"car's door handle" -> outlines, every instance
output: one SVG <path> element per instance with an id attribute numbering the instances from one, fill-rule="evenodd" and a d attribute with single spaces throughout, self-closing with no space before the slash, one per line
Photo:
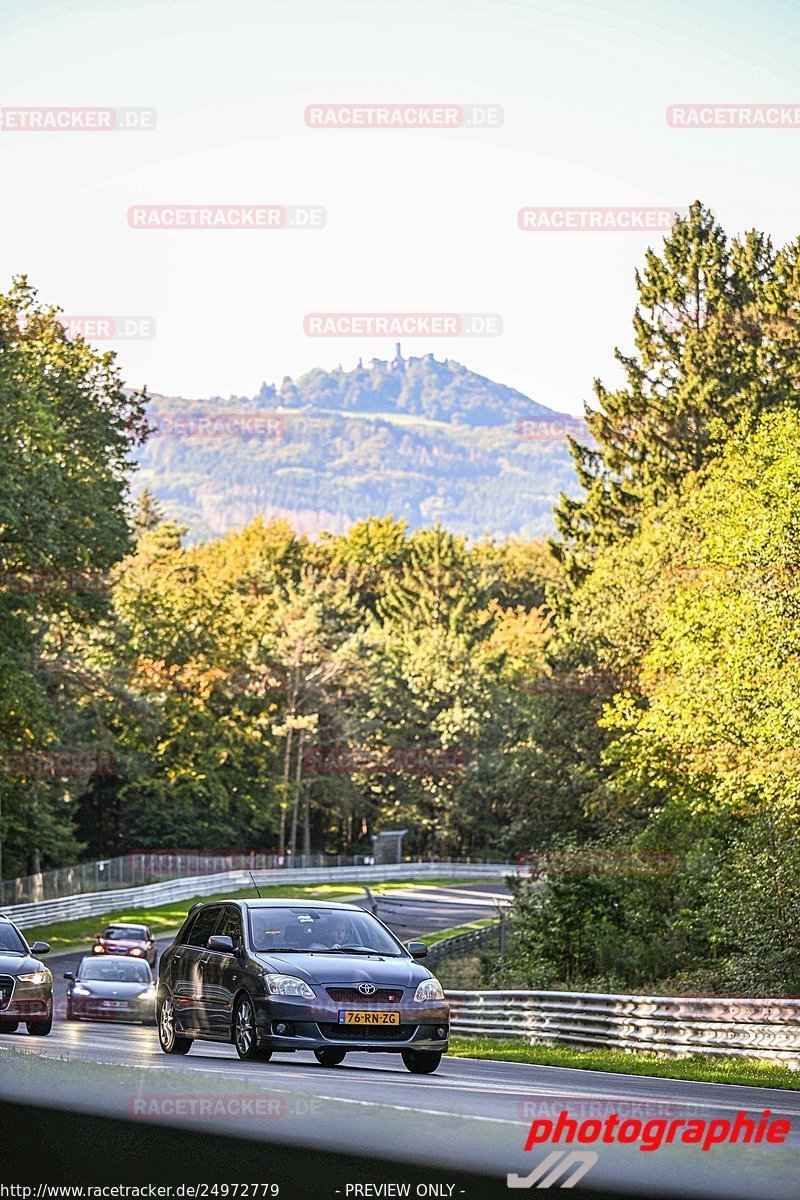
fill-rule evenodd
<path id="1" fill-rule="evenodd" d="M 204 970 L 205 964 L 206 966 L 205 962 L 201 961 L 198 964 L 198 968 L 200 971 Z"/>
<path id="2" fill-rule="evenodd" d="M 173 964 L 177 964 L 180 960 L 180 955 L 177 954 L 172 956 L 172 962 Z"/>

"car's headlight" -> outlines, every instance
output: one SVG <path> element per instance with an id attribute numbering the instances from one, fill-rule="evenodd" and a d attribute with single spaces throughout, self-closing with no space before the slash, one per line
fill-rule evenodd
<path id="1" fill-rule="evenodd" d="M 432 977 L 423 981 L 418 985 L 414 997 L 415 1001 L 423 1001 L 444 1000 L 444 993 L 441 984 L 436 978 Z"/>
<path id="2" fill-rule="evenodd" d="M 105 953 L 105 949 L 102 945 L 96 944 L 93 947 L 93 953 L 98 954 Z"/>
<path id="3" fill-rule="evenodd" d="M 133 956 L 141 956 L 143 952 L 140 948 L 134 948 L 129 952 Z"/>
<path id="4" fill-rule="evenodd" d="M 47 973 L 43 970 L 18 975 L 17 977 L 20 982 L 42 985 L 47 981 Z"/>
<path id="5" fill-rule="evenodd" d="M 72 991 L 73 995 L 86 996 L 90 996 L 92 995 L 91 991 L 80 983 L 76 983 L 73 987 Z"/>
<path id="6" fill-rule="evenodd" d="M 151 1000 L 155 999 L 156 991 L 155 986 L 150 986 L 137 995 L 139 1000 Z"/>
<path id="7" fill-rule="evenodd" d="M 271 994 L 287 996 L 293 996 L 313 999 L 316 995 L 309 985 L 303 980 L 294 976 L 279 974 L 265 974 L 265 980 L 267 989 Z"/>

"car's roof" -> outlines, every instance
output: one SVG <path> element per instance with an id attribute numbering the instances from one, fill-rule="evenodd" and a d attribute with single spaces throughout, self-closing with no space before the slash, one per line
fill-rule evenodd
<path id="1" fill-rule="evenodd" d="M 284 907 L 312 909 L 338 909 L 351 912 L 355 906 L 340 902 L 329 902 L 323 901 L 283 898 L 274 899 L 233 899 L 229 901 L 214 901 L 213 904 L 226 903 L 233 903 L 246 908 L 259 909 L 267 909 L 279 907 Z"/>

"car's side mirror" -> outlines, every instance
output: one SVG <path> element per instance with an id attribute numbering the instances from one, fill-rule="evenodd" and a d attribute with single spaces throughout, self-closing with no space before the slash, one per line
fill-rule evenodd
<path id="1" fill-rule="evenodd" d="M 207 946 L 209 950 L 223 953 L 234 954 L 234 944 L 232 940 L 229 936 L 219 935 L 221 936 L 213 936 L 208 939 Z"/>
<path id="2" fill-rule="evenodd" d="M 50 946 L 48 943 L 41 941 L 36 941 L 31 948 L 31 953 L 35 955 L 42 955 L 48 953 L 50 950 Z"/>
<path id="3" fill-rule="evenodd" d="M 63 978 L 67 980 L 73 981 L 75 980 L 75 976 L 73 972 L 64 972 Z"/>
<path id="4" fill-rule="evenodd" d="M 428 952 L 427 944 L 421 941 L 409 941 L 407 944 L 407 949 L 412 958 L 419 959 L 427 956 Z"/>

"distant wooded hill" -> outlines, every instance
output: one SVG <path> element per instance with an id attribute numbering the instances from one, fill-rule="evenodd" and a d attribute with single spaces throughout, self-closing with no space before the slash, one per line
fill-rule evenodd
<path id="1" fill-rule="evenodd" d="M 565 435 L 578 429 L 577 422 L 451 360 L 438 361 L 431 355 L 403 360 L 398 349 L 394 361 L 373 360 L 350 371 L 315 369 L 293 381 L 287 377 L 279 388 L 264 383 L 256 396 L 199 400 L 152 395 L 149 421 L 158 429 L 141 452 L 135 487 L 147 486 L 160 500 L 167 514 L 188 525 L 191 540 L 204 539 L 244 524 L 258 514 L 285 517 L 299 532 L 341 531 L 370 515 L 403 517 L 412 528 L 439 520 L 454 532 L 472 536 L 536 536 L 552 530 L 551 506 L 561 490 L 573 493 L 577 487 Z"/>

